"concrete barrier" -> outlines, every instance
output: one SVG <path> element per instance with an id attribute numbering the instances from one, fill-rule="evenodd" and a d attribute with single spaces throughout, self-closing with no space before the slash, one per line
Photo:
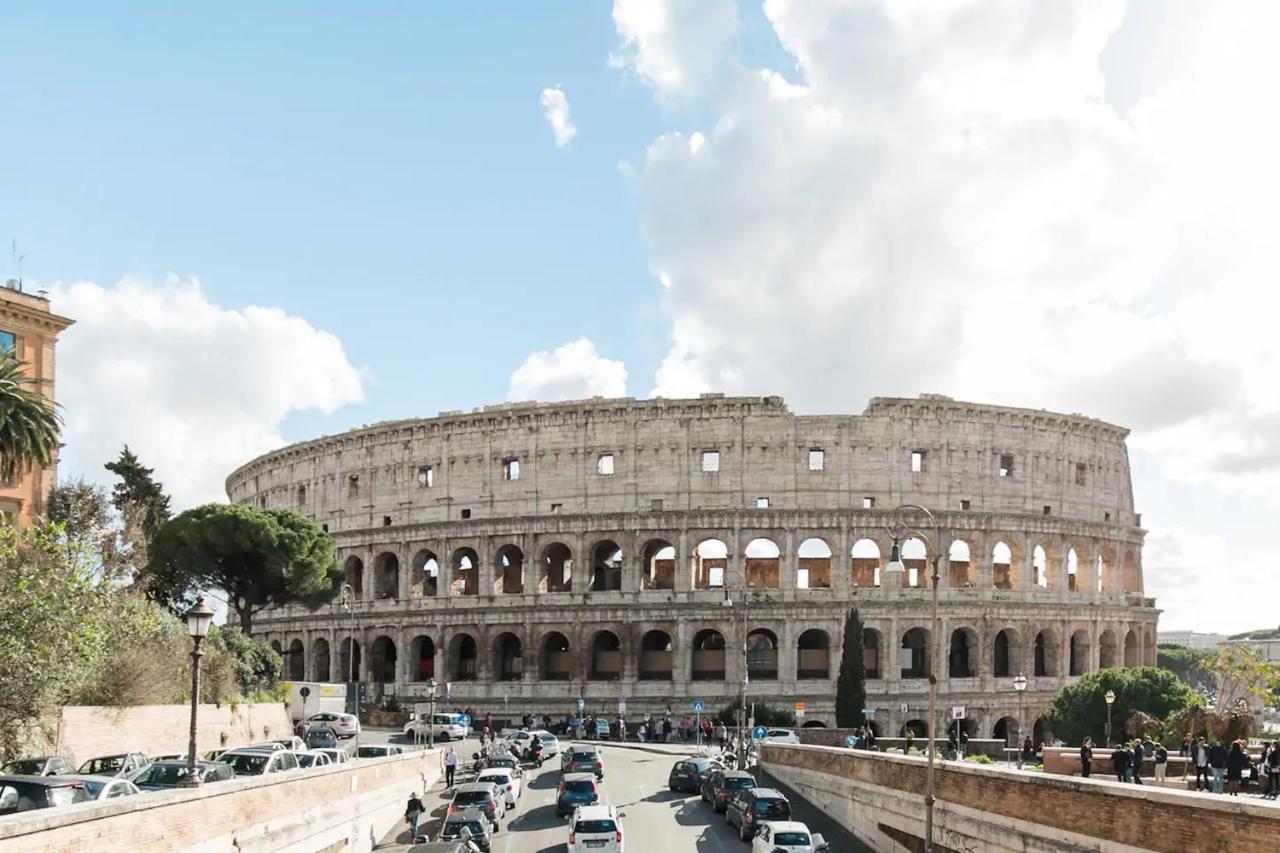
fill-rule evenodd
<path id="1" fill-rule="evenodd" d="M 334 766 L 217 783 L 193 790 L 177 790 L 55 809 L 26 812 L 0 818 L 0 853 L 60 853 L 71 850 L 180 850 L 204 853 L 314 853 L 318 851 L 365 853 L 402 820 L 405 803 L 412 792 L 421 793 L 441 775 L 440 750 L 424 750 L 387 758 L 365 759 Z"/>

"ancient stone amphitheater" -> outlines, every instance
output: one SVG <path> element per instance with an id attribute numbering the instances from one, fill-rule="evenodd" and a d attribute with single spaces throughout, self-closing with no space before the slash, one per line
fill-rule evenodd
<path id="1" fill-rule="evenodd" d="M 1157 609 L 1142 593 L 1142 522 L 1133 505 L 1124 429 L 1083 416 L 969 403 L 928 395 L 915 399 L 874 398 L 861 415 L 794 415 L 780 398 L 706 395 L 697 399 L 606 399 L 550 404 L 510 404 L 375 425 L 290 446 L 250 461 L 227 479 L 233 502 L 295 509 L 322 523 L 334 538 L 355 606 L 280 608 L 261 615 L 257 629 L 282 651 L 292 679 L 363 681 L 413 702 L 428 679 L 449 683 L 454 703 L 492 712 L 567 714 L 582 697 L 592 713 L 681 711 L 696 699 L 715 709 L 737 696 L 746 670 L 748 697 L 790 707 L 803 702 L 805 725 L 832 724 L 844 616 L 854 606 L 865 622 L 868 707 L 881 734 L 923 727 L 930 656 L 938 646 L 940 707 L 964 706 L 971 735 L 1011 737 L 1031 723 L 1059 686 L 1098 667 L 1154 663 Z M 900 504 L 923 504 L 938 517 L 939 537 L 918 512 L 904 516 L 932 539 L 903 541 L 904 573 L 885 572 L 892 542 L 886 527 Z M 928 564 L 940 552 L 940 644 L 933 643 Z M 1022 708 L 1012 685 L 1020 672 L 1030 680 Z"/>

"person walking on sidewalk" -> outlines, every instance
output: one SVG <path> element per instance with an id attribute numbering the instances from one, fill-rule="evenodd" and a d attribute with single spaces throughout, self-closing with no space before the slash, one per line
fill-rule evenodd
<path id="1" fill-rule="evenodd" d="M 420 798 L 418 793 L 416 792 L 409 798 L 405 813 L 405 817 L 410 826 L 410 844 L 414 843 L 418 836 L 418 826 L 421 816 L 425 811 L 425 807 Z"/>
<path id="2" fill-rule="evenodd" d="M 446 788 L 452 788 L 454 783 L 454 779 L 458 763 L 458 757 L 453 747 L 449 747 L 444 757 L 445 770 L 446 776 Z"/>

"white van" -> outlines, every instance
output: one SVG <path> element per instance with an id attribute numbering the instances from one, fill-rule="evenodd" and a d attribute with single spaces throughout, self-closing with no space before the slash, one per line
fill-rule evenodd
<path id="1" fill-rule="evenodd" d="M 464 739 L 469 733 L 469 729 L 461 723 L 461 715 L 448 713 L 437 713 L 431 718 L 432 722 L 428 726 L 426 717 L 416 717 L 405 724 L 403 732 L 406 736 L 415 736 L 421 740 L 426 740 L 432 737 L 438 742 L 444 742 Z"/>

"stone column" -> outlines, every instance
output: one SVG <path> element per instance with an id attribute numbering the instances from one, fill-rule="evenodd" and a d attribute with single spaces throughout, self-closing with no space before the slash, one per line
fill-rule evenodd
<path id="1" fill-rule="evenodd" d="M 410 598 L 412 569 L 411 564 L 411 557 L 408 553 L 408 543 L 401 543 L 400 548 L 395 552 L 399 563 L 398 592 L 398 599 L 405 602 Z"/>
<path id="2" fill-rule="evenodd" d="M 798 545 L 797 538 L 792 528 L 787 528 L 782 537 L 783 541 L 779 545 L 781 551 L 779 584 L 779 588 L 783 590 L 793 590 L 797 588 L 798 578 Z"/>
<path id="3" fill-rule="evenodd" d="M 832 568 L 833 577 L 831 579 L 833 594 L 836 601 L 845 602 L 850 599 L 852 562 L 851 551 L 853 539 L 848 524 L 842 524 L 834 537 L 835 541 L 833 549 Z"/>
<path id="4" fill-rule="evenodd" d="M 970 576 L 975 586 L 981 590 L 988 590 L 994 588 L 994 575 L 992 555 L 993 542 L 989 531 L 983 531 L 975 535 L 975 547 L 979 552 L 970 554 Z"/>
<path id="5" fill-rule="evenodd" d="M 692 555 L 688 532 L 687 528 L 682 527 L 679 532 L 678 541 L 674 543 L 676 548 L 674 578 L 675 591 L 686 593 L 692 589 L 692 578 L 691 565 Z"/>
<path id="6" fill-rule="evenodd" d="M 440 545 L 440 550 L 437 554 L 438 571 L 437 578 L 437 598 L 449 598 L 453 597 L 452 586 L 453 577 L 452 554 L 452 547 L 448 540 L 441 540 Z"/>

